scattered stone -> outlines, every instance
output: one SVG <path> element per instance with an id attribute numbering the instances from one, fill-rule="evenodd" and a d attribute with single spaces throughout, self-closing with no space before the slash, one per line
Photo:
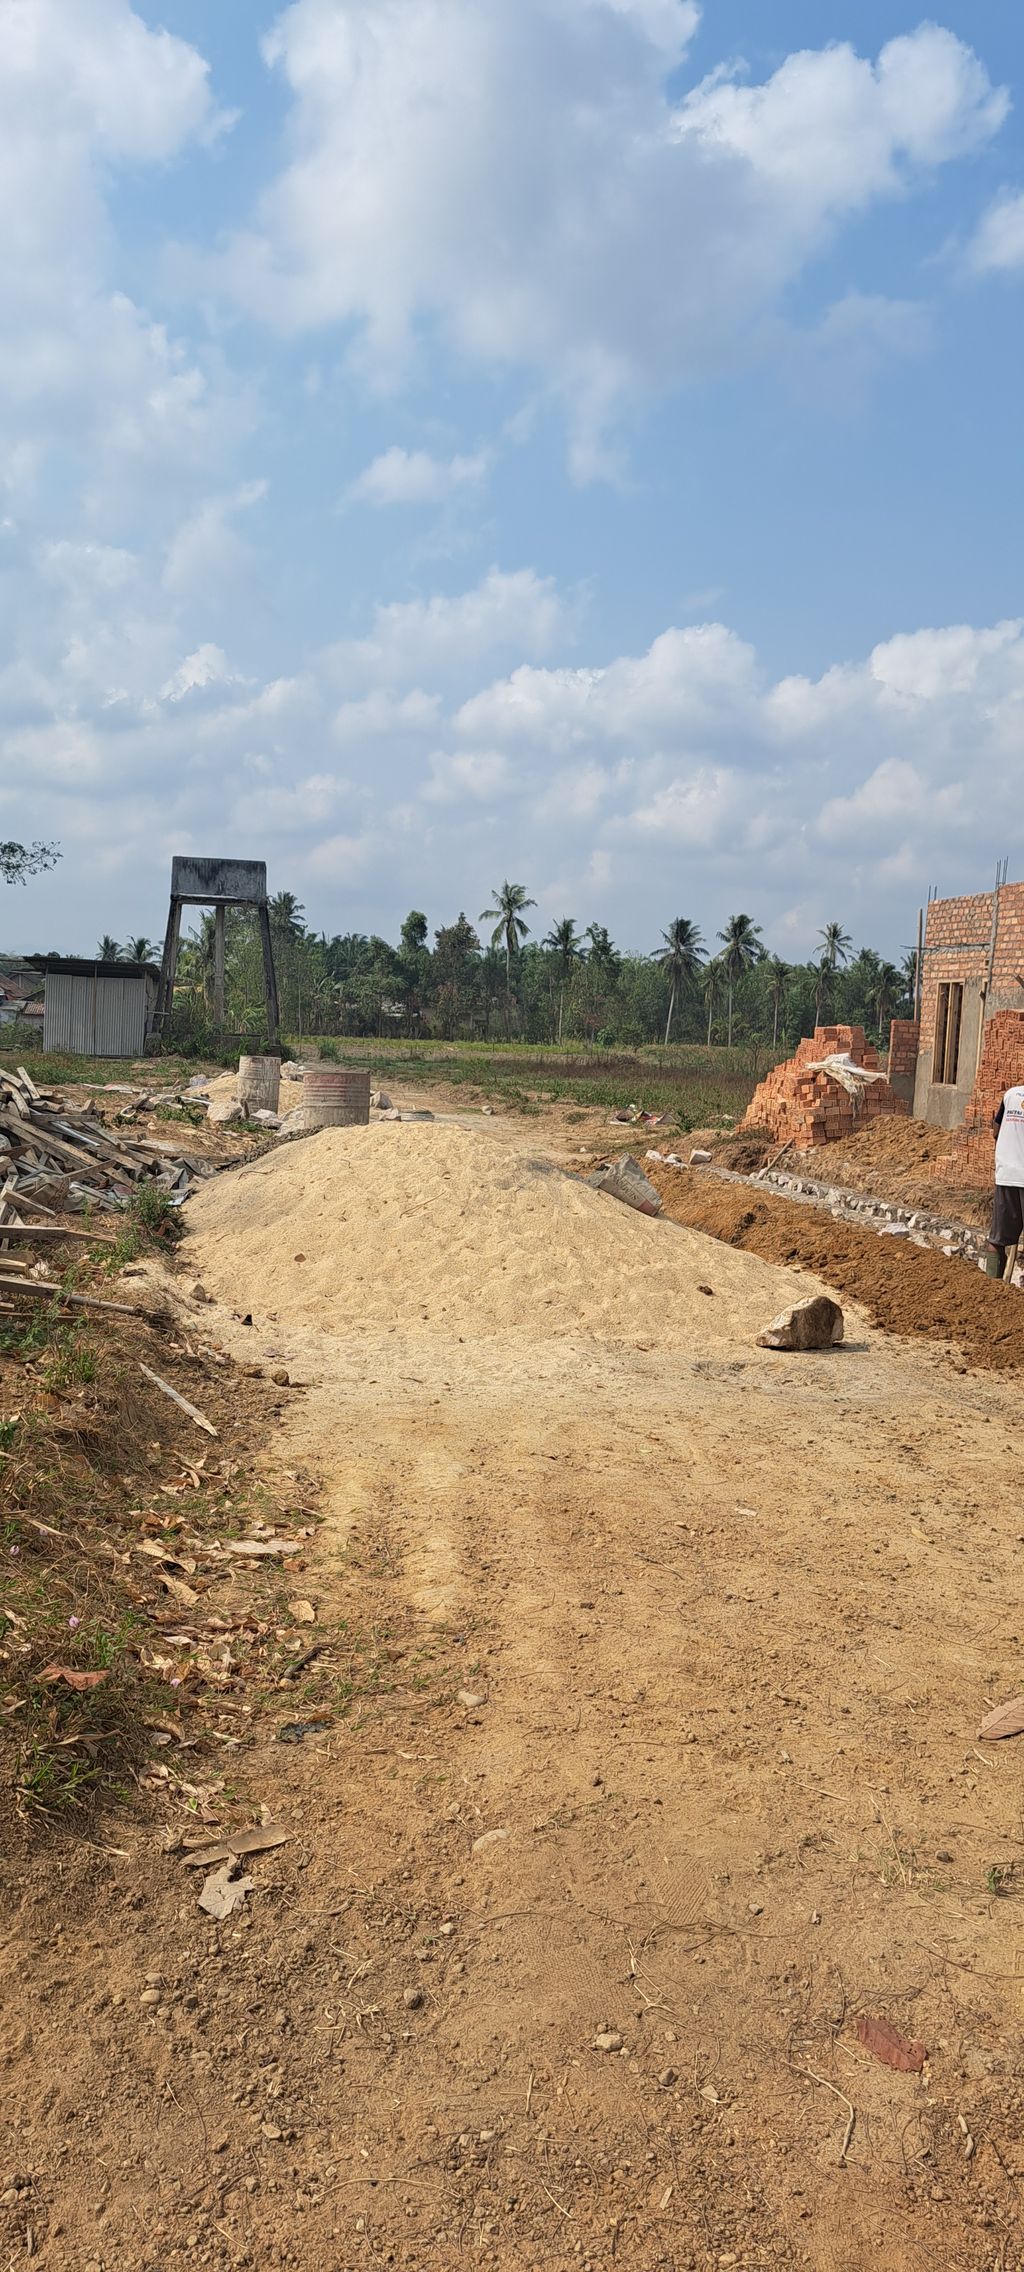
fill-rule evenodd
<path id="1" fill-rule="evenodd" d="M 797 1303 L 777 1316 L 757 1337 L 757 1345 L 777 1350 L 803 1351 L 824 1349 L 841 1344 L 845 1327 L 841 1306 L 826 1295 L 817 1295 Z"/>
<path id="2" fill-rule="evenodd" d="M 159 2006 L 161 1999 L 161 1994 L 159 1990 L 154 1988 L 143 1990 L 140 1996 L 140 2003 L 143 2007 L 152 2008 Z"/>
<path id="3" fill-rule="evenodd" d="M 458 1703 L 467 1709 L 477 1709 L 487 1701 L 484 1695 L 463 1689 L 458 1692 Z"/>
<path id="4" fill-rule="evenodd" d="M 690 1151 L 688 1165 L 692 1166 L 712 1165 L 712 1154 L 704 1148 L 695 1148 Z"/>
<path id="5" fill-rule="evenodd" d="M 242 1122 L 246 1117 L 243 1107 L 236 1102 L 225 1099 L 221 1100 L 215 1099 L 208 1105 L 208 1119 L 212 1124 L 231 1125 Z"/>
<path id="6" fill-rule="evenodd" d="M 290 1376 L 286 1369 L 281 1368 L 272 1372 L 271 1379 L 273 1384 L 282 1387 L 286 1387 L 290 1385 Z"/>
<path id="7" fill-rule="evenodd" d="M 192 1287 L 192 1300 L 198 1305 L 210 1303 L 213 1299 L 202 1284 L 198 1282 Z"/>
<path id="8" fill-rule="evenodd" d="M 283 1124 L 282 1116 L 276 1112 L 264 1108 L 256 1111 L 251 1117 L 256 1124 L 268 1129 L 279 1130 Z"/>
<path id="9" fill-rule="evenodd" d="M 623 2036 L 616 2031 L 610 2030 L 597 2033 L 593 2040 L 594 2048 L 606 2054 L 616 2053 L 623 2049 Z"/>
<path id="10" fill-rule="evenodd" d="M 424 1991 L 417 1987 L 409 1987 L 404 1992 L 403 2001 L 406 2008 L 410 2010 L 416 2010 L 421 2009 L 425 2001 Z"/>
<path id="11" fill-rule="evenodd" d="M 503 1827 L 493 1829 L 482 1834 L 473 1840 L 472 1851 L 474 1855 L 478 1854 L 501 1842 L 507 1841 L 510 1835 L 509 1830 Z"/>

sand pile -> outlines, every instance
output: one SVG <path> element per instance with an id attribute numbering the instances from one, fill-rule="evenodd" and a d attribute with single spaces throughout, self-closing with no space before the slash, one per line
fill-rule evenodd
<path id="1" fill-rule="evenodd" d="M 280 1100 L 278 1109 L 282 1117 L 301 1105 L 303 1087 L 301 1079 L 295 1080 L 282 1073 L 280 1088 Z M 219 1103 L 236 1101 L 237 1077 L 235 1073 L 227 1072 L 210 1081 L 207 1091 L 210 1101 Z"/>
<path id="2" fill-rule="evenodd" d="M 780 1306 L 809 1291 L 808 1282 L 661 1221 L 647 1219 L 546 1163 L 512 1152 L 489 1135 L 445 1124 L 394 1124 L 326 1130 L 204 1184 L 187 1210 L 188 1258 L 210 1293 L 241 1311 L 334 1333 L 391 1327 L 471 1336 L 588 1337 L 688 1350 L 747 1344 Z"/>

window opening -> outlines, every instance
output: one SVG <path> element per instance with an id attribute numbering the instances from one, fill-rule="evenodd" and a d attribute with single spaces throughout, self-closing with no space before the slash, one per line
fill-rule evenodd
<path id="1" fill-rule="evenodd" d="M 963 984 L 955 982 L 939 984 L 938 991 L 935 1045 L 933 1065 L 933 1080 L 940 1085 L 955 1085 L 957 1077 L 962 1018 Z"/>

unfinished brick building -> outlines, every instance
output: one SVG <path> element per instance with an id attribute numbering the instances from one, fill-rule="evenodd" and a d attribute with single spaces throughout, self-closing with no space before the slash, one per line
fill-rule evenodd
<path id="1" fill-rule="evenodd" d="M 914 1116 L 951 1131 L 950 1153 L 935 1165 L 933 1172 L 951 1182 L 987 1183 L 992 1179 L 995 1156 L 990 1118 L 1006 1086 L 1024 1078 L 1024 882 L 981 894 L 930 903 L 924 942 L 919 1046 L 914 1091 Z"/>
<path id="2" fill-rule="evenodd" d="M 924 943 L 919 1050 L 914 1095 L 914 1117 L 955 1130 L 964 1123 L 982 1056 L 982 1029 L 996 1012 L 1024 1010 L 1024 882 L 988 893 L 932 902 L 928 909 Z"/>

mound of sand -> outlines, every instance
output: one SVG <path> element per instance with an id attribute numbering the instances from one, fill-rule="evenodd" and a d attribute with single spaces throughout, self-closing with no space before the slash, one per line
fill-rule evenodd
<path id="1" fill-rule="evenodd" d="M 392 1124 L 324 1131 L 203 1184 L 188 1205 L 189 1252 L 209 1293 L 239 1309 L 332 1333 L 392 1327 L 468 1336 L 585 1337 L 697 1350 L 748 1342 L 775 1312 L 817 1284 L 662 1221 L 644 1218 L 545 1162 L 511 1151 L 489 1134 L 442 1124 Z"/>

